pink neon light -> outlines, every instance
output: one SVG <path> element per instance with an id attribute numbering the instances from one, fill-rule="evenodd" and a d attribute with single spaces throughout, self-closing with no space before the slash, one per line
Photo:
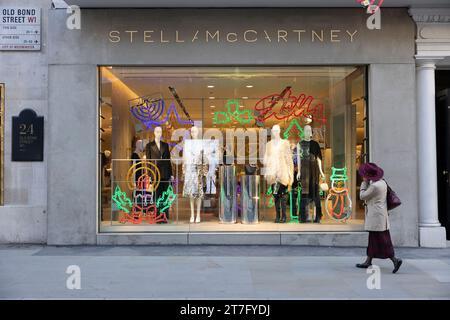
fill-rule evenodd
<path id="1" fill-rule="evenodd" d="M 374 13 L 380 8 L 384 1 L 385 0 L 379 0 L 379 4 L 378 4 L 376 9 L 371 11 L 373 12 L 371 13 Z M 361 5 L 363 1 L 364 1 L 366 0 L 356 0 L 356 2 L 360 3 Z M 371 7 L 374 4 L 375 0 L 371 0 L 370 5 Z"/>

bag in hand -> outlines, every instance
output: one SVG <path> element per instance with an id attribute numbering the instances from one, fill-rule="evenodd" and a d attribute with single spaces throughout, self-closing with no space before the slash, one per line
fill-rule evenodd
<path id="1" fill-rule="evenodd" d="M 392 210 L 401 205 L 401 201 L 400 199 L 395 192 L 395 191 L 390 188 L 389 184 L 385 181 L 387 185 L 387 193 L 386 197 L 387 203 L 387 208 L 388 210 Z"/>

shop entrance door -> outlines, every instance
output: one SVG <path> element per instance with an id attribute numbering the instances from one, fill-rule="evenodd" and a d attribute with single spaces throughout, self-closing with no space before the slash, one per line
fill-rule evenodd
<path id="1" fill-rule="evenodd" d="M 436 114 L 437 136 L 437 159 L 438 195 L 439 222 L 446 228 L 447 240 L 450 240 L 450 179 L 449 175 L 450 167 L 450 89 L 445 89 L 445 90 L 438 92 L 436 96 Z"/>

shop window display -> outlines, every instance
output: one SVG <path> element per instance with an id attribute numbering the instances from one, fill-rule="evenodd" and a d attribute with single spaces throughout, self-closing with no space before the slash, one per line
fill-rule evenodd
<path id="1" fill-rule="evenodd" d="M 356 171 L 358 164 L 367 159 L 368 149 L 367 131 L 366 80 L 364 67 L 231 68 L 147 67 L 100 67 L 101 78 L 99 116 L 100 155 L 99 160 L 99 222 L 100 231 L 111 232 L 240 232 L 283 231 L 350 231 L 363 229 L 364 212 L 362 204 L 357 195 L 358 178 Z"/>

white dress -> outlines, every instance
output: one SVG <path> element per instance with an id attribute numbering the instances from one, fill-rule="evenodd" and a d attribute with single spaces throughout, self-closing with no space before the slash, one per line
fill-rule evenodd
<path id="1" fill-rule="evenodd" d="M 186 140 L 185 145 L 183 151 L 183 171 L 184 177 L 183 196 L 191 198 L 203 198 L 204 194 L 203 187 L 203 178 L 208 172 L 208 166 L 203 163 L 203 155 L 202 140 Z"/>

